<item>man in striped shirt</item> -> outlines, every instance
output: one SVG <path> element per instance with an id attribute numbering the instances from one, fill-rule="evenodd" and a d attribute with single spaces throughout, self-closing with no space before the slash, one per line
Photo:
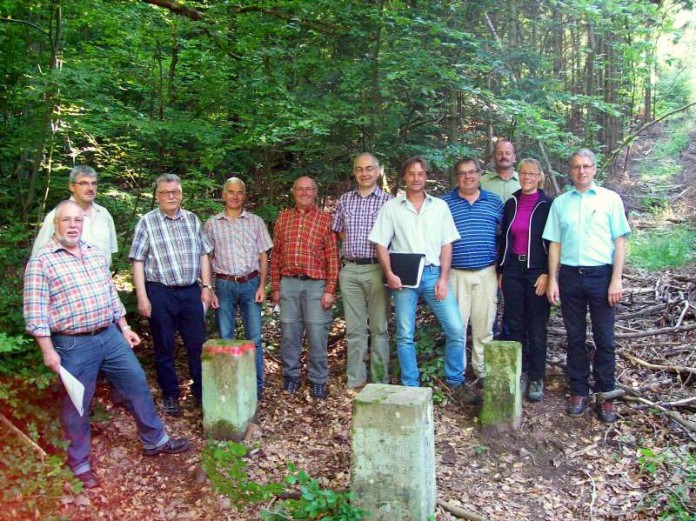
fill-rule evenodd
<path id="1" fill-rule="evenodd" d="M 292 187 L 296 207 L 281 212 L 274 228 L 274 249 L 271 261 L 271 277 L 274 303 L 280 304 L 280 317 L 283 337 L 281 347 L 284 383 L 284 390 L 290 394 L 295 394 L 300 385 L 302 342 L 303 332 L 307 333 L 309 348 L 307 363 L 308 377 L 311 383 L 311 394 L 315 399 L 324 400 L 327 395 L 328 368 L 327 345 L 331 313 L 339 270 L 338 252 L 335 235 L 331 228 L 332 220 L 330 215 L 318 209 L 316 205 L 317 185 L 311 177 L 299 177 Z"/>
<path id="2" fill-rule="evenodd" d="M 344 264 L 339 277 L 346 324 L 347 360 L 347 387 L 352 388 L 362 387 L 367 381 L 367 373 L 364 359 L 368 349 L 368 323 L 370 332 L 370 374 L 372 383 L 388 383 L 389 372 L 388 301 L 387 292 L 383 284 L 383 273 L 376 255 L 375 245 L 367 239 L 383 204 L 394 197 L 380 189 L 376 184 L 382 172 L 377 158 L 368 152 L 355 157 L 353 168 L 356 184 L 356 189 L 342 195 L 339 201 L 333 224 L 333 230 L 338 233 L 342 241 L 342 255 Z"/>
<path id="3" fill-rule="evenodd" d="M 453 243 L 452 266 L 450 273 L 450 281 L 457 299 L 464 328 L 470 321 L 472 330 L 472 368 L 477 377 L 484 378 L 483 344 L 491 340 L 493 336 L 492 330 L 496 312 L 498 287 L 495 266 L 497 259 L 496 240 L 502 218 L 503 202 L 498 196 L 479 187 L 482 171 L 480 161 L 467 158 L 456 162 L 455 169 L 457 187 L 442 197 L 449 207 L 461 238 Z"/>
<path id="4" fill-rule="evenodd" d="M 254 342 L 256 350 L 257 392 L 258 399 L 262 397 L 264 382 L 264 363 L 263 358 L 261 305 L 266 297 L 265 289 L 267 273 L 267 253 L 273 245 L 265 224 L 261 218 L 244 209 L 246 194 L 245 184 L 240 178 L 230 177 L 223 186 L 222 195 L 225 205 L 225 210 L 210 218 L 206 223 L 204 228 L 214 248 L 211 258 L 215 281 L 214 308 L 217 301 L 217 321 L 220 337 L 224 339 L 234 338 L 236 326 L 235 319 L 239 308 L 246 337 Z"/>
<path id="5" fill-rule="evenodd" d="M 175 416 L 180 415 L 179 402 L 180 389 L 174 362 L 175 334 L 178 329 L 187 350 L 190 376 L 193 381 L 192 394 L 197 405 L 201 403 L 202 387 L 201 361 L 202 347 L 205 337 L 205 312 L 213 302 L 213 292 L 210 263 L 208 256 L 212 251 L 212 247 L 197 216 L 181 207 L 183 193 L 180 178 L 173 174 L 161 174 L 156 181 L 156 199 L 159 207 L 143 216 L 136 226 L 129 257 L 132 262 L 133 278 L 136 289 L 138 310 L 141 315 L 148 318 L 153 338 L 157 376 L 163 395 L 165 413 Z"/>
<path id="6" fill-rule="evenodd" d="M 84 218 L 83 210 L 74 201 L 64 201 L 57 206 L 53 223 L 55 235 L 30 260 L 26 268 L 24 283 L 24 316 L 28 333 L 34 336 L 42 352 L 45 365 L 58 374 L 66 370 L 84 385 L 83 408 L 85 414 L 80 413 L 67 393 L 63 394 L 60 420 L 68 442 L 68 464 L 75 476 L 88 488 L 98 487 L 98 480 L 92 472 L 89 460 L 90 440 L 89 405 L 95 390 L 98 372 L 103 371 L 111 384 L 118 390 L 130 412 L 135 416 L 145 456 L 152 456 L 163 453 L 179 453 L 188 449 L 190 443 L 185 439 L 170 439 L 155 409 L 144 373 L 131 348 L 140 343 L 140 338 L 127 324 L 124 308 L 113 284 L 104 252 L 94 245 L 81 240 Z"/>

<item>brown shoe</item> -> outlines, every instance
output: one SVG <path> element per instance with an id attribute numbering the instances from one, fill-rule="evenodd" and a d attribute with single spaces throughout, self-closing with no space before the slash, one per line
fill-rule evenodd
<path id="1" fill-rule="evenodd" d="M 588 400 L 588 396 L 571 396 L 569 404 L 567 410 L 567 414 L 572 417 L 577 417 L 582 416 L 587 408 Z"/>
<path id="2" fill-rule="evenodd" d="M 618 418 L 613 408 L 613 402 L 606 399 L 605 401 L 597 403 L 596 409 L 599 420 L 606 424 L 610 424 L 616 422 Z"/>

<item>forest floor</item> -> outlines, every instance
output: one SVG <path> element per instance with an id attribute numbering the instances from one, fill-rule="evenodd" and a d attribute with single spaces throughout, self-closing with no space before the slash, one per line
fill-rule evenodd
<path id="1" fill-rule="evenodd" d="M 696 300 L 696 266 L 674 272 L 647 273 L 628 268 L 624 285 L 626 296 L 618 311 L 617 374 L 619 384 L 639 391 L 616 402 L 620 420 L 612 426 L 599 423 L 593 411 L 580 418 L 569 418 L 565 412 L 567 397 L 563 325 L 558 315 L 551 319 L 546 393 L 542 403 L 525 403 L 520 431 L 488 439 L 480 431 L 474 406 L 462 409 L 445 401 L 435 406 L 437 498 L 494 520 L 542 520 L 657 519 L 661 513 L 681 511 L 683 516 L 672 519 L 695 519 L 696 463 L 694 459 L 696 416 L 694 382 L 696 375 L 696 330 L 693 304 Z M 240 506 L 215 491 L 201 468 L 201 452 L 205 444 L 201 412 L 184 399 L 184 416 L 165 419 L 171 434 L 190 438 L 193 450 L 177 456 L 141 457 L 134 421 L 123 409 L 112 408 L 103 386 L 96 397 L 108 420 L 93 423 L 92 462 L 102 487 L 63 497 L 59 513 L 69 519 L 228 520 L 258 519 L 260 511 L 273 505 Z M 266 357 L 267 389 L 259 407 L 252 442 L 259 448 L 246 458 L 251 479 L 260 483 L 279 482 L 288 474 L 287 463 L 292 462 L 330 489 L 348 489 L 350 479 L 350 435 L 352 397 L 345 389 L 345 347 L 340 320 L 335 323 L 329 352 L 331 372 L 329 400 L 321 403 L 311 399 L 306 385 L 293 397 L 282 392 L 278 350 L 278 328 L 272 319 L 266 323 L 266 338 L 271 344 Z M 693 222 L 696 205 L 696 133 L 689 148 L 680 159 L 685 167 L 683 177 L 675 180 L 673 207 L 682 218 Z M 630 173 L 624 185 L 615 187 L 626 195 L 632 222 L 646 222 L 653 218 L 640 207 L 640 193 L 650 195 L 650 184 L 633 177 Z M 639 162 L 647 153 L 658 129 L 635 145 L 629 165 Z M 148 337 L 138 351 L 148 375 L 154 375 Z M 457 519 L 442 507 L 437 507 L 436 520 Z M 668 334 L 645 334 L 654 329 L 672 327 Z M 178 371 L 185 375 L 186 362 L 182 354 Z M 152 389 L 159 404 L 157 387 L 153 379 Z"/>

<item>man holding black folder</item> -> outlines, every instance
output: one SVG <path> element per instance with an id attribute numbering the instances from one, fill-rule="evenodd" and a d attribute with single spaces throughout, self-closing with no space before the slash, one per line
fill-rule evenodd
<path id="1" fill-rule="evenodd" d="M 412 157 L 403 163 L 401 171 L 406 187 L 406 194 L 399 196 L 384 204 L 368 239 L 375 244 L 377 256 L 384 272 L 387 285 L 392 291 L 396 317 L 397 352 L 401 369 L 402 384 L 406 386 L 419 386 L 419 371 L 414 340 L 417 304 L 420 297 L 430 306 L 443 329 L 446 337 L 444 370 L 447 384 L 454 388 L 456 397 L 459 390 L 463 390 L 465 362 L 462 324 L 455 298 L 449 287 L 449 274 L 452 251 L 452 242 L 460 238 L 448 208 L 444 202 L 427 194 L 425 189 L 429 171 L 428 163 L 420 157 Z M 419 257 L 423 258 L 424 265 L 420 279 L 415 281 L 414 287 L 407 287 L 390 259 L 390 254 L 418 254 L 414 265 L 418 266 Z"/>
<path id="2" fill-rule="evenodd" d="M 333 223 L 333 229 L 341 237 L 343 266 L 340 272 L 339 279 L 345 313 L 347 354 L 346 374 L 348 387 L 354 389 L 363 386 L 367 381 L 367 372 L 364 358 L 368 349 L 368 323 L 370 335 L 370 380 L 376 383 L 387 383 L 389 376 L 388 295 L 383 283 L 383 274 L 376 256 L 375 245 L 367 239 L 382 206 L 393 197 L 379 188 L 377 182 L 382 172 L 377 158 L 369 153 L 362 153 L 355 158 L 353 168 L 356 184 L 356 189 L 341 195 Z"/>

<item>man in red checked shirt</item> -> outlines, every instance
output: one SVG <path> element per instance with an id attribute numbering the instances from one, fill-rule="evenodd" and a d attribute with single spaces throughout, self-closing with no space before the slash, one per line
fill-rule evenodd
<path id="1" fill-rule="evenodd" d="M 26 268 L 24 282 L 24 314 L 27 332 L 33 336 L 42 351 L 44 364 L 56 373 L 66 370 L 84 385 L 83 408 L 85 414 L 80 414 L 68 395 L 64 392 L 60 418 L 68 445 L 68 464 L 75 476 L 88 488 L 98 487 L 98 481 L 91 469 L 89 460 L 90 436 L 89 405 L 94 394 L 98 372 L 102 371 L 123 398 L 126 406 L 135 417 L 145 455 L 174 454 L 188 450 L 189 442 L 184 438 L 170 438 L 156 412 L 144 373 L 131 348 L 140 343 L 140 337 L 127 325 L 124 308 L 113 284 L 105 255 L 97 246 L 81 240 L 84 220 L 83 210 L 74 201 L 64 201 L 57 206 L 53 223 L 55 231 L 53 237 L 32 256 Z"/>
<path id="2" fill-rule="evenodd" d="M 325 400 L 327 395 L 328 367 L 327 349 L 328 331 L 339 270 L 338 250 L 335 235 L 332 229 L 332 217 L 316 207 L 317 184 L 311 177 L 299 177 L 292 187 L 296 207 L 282 212 L 275 225 L 271 263 L 272 296 L 275 303 L 280 305 L 280 314 L 282 333 L 281 353 L 283 368 L 284 390 L 290 394 L 295 394 L 300 385 L 302 341 L 303 332 L 307 333 L 309 348 L 307 363 L 308 377 L 311 383 L 311 394 L 316 399 Z"/>

